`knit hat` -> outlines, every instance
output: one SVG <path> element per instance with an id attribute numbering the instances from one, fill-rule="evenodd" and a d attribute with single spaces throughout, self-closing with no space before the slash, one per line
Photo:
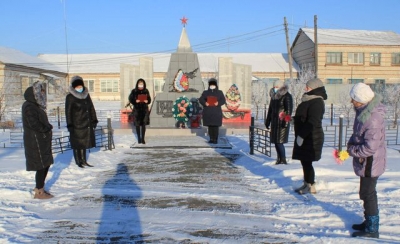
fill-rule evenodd
<path id="1" fill-rule="evenodd" d="M 317 78 L 312 78 L 314 79 L 309 79 L 311 80 L 307 81 L 306 86 L 312 89 L 316 89 L 317 88 L 322 87 L 324 86 L 322 81 L 321 80 Z"/>
<path id="2" fill-rule="evenodd" d="M 208 82 L 209 86 L 212 85 L 216 85 L 217 87 L 217 80 L 214 78 L 210 78 Z"/>
<path id="3" fill-rule="evenodd" d="M 84 87 L 84 83 L 82 77 L 78 76 L 75 76 L 71 78 L 71 86 L 74 88 L 80 85 Z"/>
<path id="4" fill-rule="evenodd" d="M 274 80 L 273 86 L 279 88 L 283 86 L 284 84 L 285 83 L 281 80 L 276 80 L 275 82 Z"/>
<path id="5" fill-rule="evenodd" d="M 370 87 L 370 86 L 363 83 L 357 83 L 357 84 L 353 86 L 350 92 L 350 97 L 354 100 L 360 103 L 365 104 L 369 103 L 373 98 L 374 98 L 375 94 Z"/>

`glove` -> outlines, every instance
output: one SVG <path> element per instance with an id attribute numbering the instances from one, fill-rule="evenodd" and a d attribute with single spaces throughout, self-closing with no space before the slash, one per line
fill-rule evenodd
<path id="1" fill-rule="evenodd" d="M 267 126 L 266 125 L 266 130 L 270 131 L 269 130 L 271 129 Z"/>
<path id="2" fill-rule="evenodd" d="M 97 123 L 94 123 L 93 125 L 93 129 L 96 129 L 97 125 Z"/>
<path id="3" fill-rule="evenodd" d="M 298 136 L 297 135 L 296 141 L 297 145 L 301 147 L 303 143 L 304 139 L 302 137 Z"/>
<path id="4" fill-rule="evenodd" d="M 51 124 L 49 124 L 50 128 L 51 131 L 53 129 L 53 125 Z"/>

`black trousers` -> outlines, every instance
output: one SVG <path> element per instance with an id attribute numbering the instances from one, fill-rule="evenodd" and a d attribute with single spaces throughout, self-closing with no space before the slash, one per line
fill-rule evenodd
<path id="1" fill-rule="evenodd" d="M 136 126 L 136 131 L 139 144 L 140 143 L 144 140 L 145 136 L 146 129 L 146 125 L 142 125 L 140 126 Z"/>
<path id="2" fill-rule="evenodd" d="M 376 188 L 378 177 L 360 177 L 360 188 L 359 195 L 361 200 L 363 200 L 364 211 L 364 215 L 367 216 L 373 216 L 378 215 L 379 211 L 378 210 L 378 202 Z"/>
<path id="3" fill-rule="evenodd" d="M 278 158 L 279 158 L 283 159 L 286 158 L 285 149 L 284 144 L 282 143 L 275 143 L 275 146 Z"/>
<path id="4" fill-rule="evenodd" d="M 301 162 L 303 170 L 304 181 L 307 183 L 314 184 L 315 182 L 315 172 L 312 163 L 312 161 L 305 161 L 301 160 Z"/>
<path id="5" fill-rule="evenodd" d="M 211 141 L 218 141 L 219 131 L 219 126 L 208 126 L 208 133 Z"/>
<path id="6" fill-rule="evenodd" d="M 43 188 L 45 183 L 45 179 L 46 179 L 49 169 L 50 166 L 47 167 L 40 170 L 36 171 L 35 179 L 36 183 L 36 188 L 39 189 Z"/>

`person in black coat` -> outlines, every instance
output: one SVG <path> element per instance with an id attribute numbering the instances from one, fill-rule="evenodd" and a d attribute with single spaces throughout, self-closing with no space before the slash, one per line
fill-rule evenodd
<path id="1" fill-rule="evenodd" d="M 300 194 L 311 193 L 316 194 L 315 183 L 315 174 L 312 162 L 320 160 L 324 141 L 324 134 L 322 126 L 322 121 L 325 110 L 325 106 L 324 102 L 327 98 L 327 94 L 322 82 L 319 78 L 310 79 L 306 84 L 306 92 L 302 97 L 301 102 L 297 108 L 294 118 L 294 123 L 295 139 L 292 158 L 295 159 L 300 160 L 302 165 L 304 180 L 303 185 L 295 190 Z"/>
<path id="2" fill-rule="evenodd" d="M 73 151 L 74 158 L 76 163 L 79 167 L 84 168 L 83 166 L 94 167 L 88 163 L 86 157 L 86 149 L 92 148 L 96 146 L 94 129 L 96 128 L 98 122 L 95 109 L 87 88 L 84 85 L 83 79 L 79 76 L 75 76 L 71 78 L 71 85 L 69 88 L 70 93 L 66 96 L 65 109 L 67 127 L 70 134 L 70 144 Z"/>
<path id="3" fill-rule="evenodd" d="M 271 125 L 270 136 L 270 141 L 275 144 L 275 146 L 277 153 L 277 159 L 276 164 L 287 164 L 284 143 L 287 143 L 288 141 L 290 126 L 290 121 L 293 108 L 293 102 L 291 94 L 288 91 L 288 87 L 280 80 L 274 81 L 274 87 L 270 91 L 270 96 L 271 98 L 268 111 L 267 117 L 265 121 L 265 125 L 268 130 Z"/>
<path id="4" fill-rule="evenodd" d="M 223 115 L 222 114 L 222 110 L 221 106 L 225 104 L 226 102 L 225 96 L 223 95 L 222 91 L 218 90 L 217 80 L 215 78 L 211 78 L 208 82 L 208 89 L 204 91 L 199 99 L 200 104 L 204 107 L 203 110 L 203 125 L 208 126 L 208 133 L 210 138 L 209 143 L 218 144 L 219 128 L 222 124 Z"/>
<path id="5" fill-rule="evenodd" d="M 52 132 L 53 126 L 49 123 L 46 111 L 46 97 L 45 88 L 43 87 L 41 82 L 37 81 L 32 86 L 27 88 L 24 94 L 25 101 L 22 106 L 23 137 L 26 162 L 26 171 L 36 171 L 35 179 L 36 183 L 34 198 L 37 199 L 48 199 L 54 197 L 49 192 L 45 191 L 44 186 L 46 177 L 50 167 L 54 161 L 52 153 Z"/>
<path id="6" fill-rule="evenodd" d="M 144 79 L 140 78 L 137 81 L 135 88 L 131 92 L 129 96 L 129 101 L 134 107 L 133 113 L 134 117 L 134 126 L 136 126 L 137 139 L 139 144 L 145 144 L 145 137 L 146 125 L 149 125 L 150 121 L 149 116 L 149 109 L 148 105 L 151 103 L 151 99 L 149 91 L 146 87 L 146 83 Z"/>

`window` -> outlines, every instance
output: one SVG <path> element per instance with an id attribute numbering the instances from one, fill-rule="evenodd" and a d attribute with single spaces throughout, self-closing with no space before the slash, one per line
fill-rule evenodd
<path id="1" fill-rule="evenodd" d="M 326 61 L 327 64 L 342 64 L 342 53 L 340 52 L 327 52 L 326 57 L 327 60 Z"/>
<path id="2" fill-rule="evenodd" d="M 84 80 L 85 87 L 87 87 L 89 92 L 94 92 L 94 80 Z"/>
<path id="3" fill-rule="evenodd" d="M 378 93 L 382 94 L 386 87 L 385 80 L 383 79 L 375 79 L 375 84 L 371 84 L 371 87 L 373 91 Z"/>
<path id="4" fill-rule="evenodd" d="M 392 64 L 396 65 L 400 65 L 400 53 L 392 53 Z"/>
<path id="5" fill-rule="evenodd" d="M 362 53 L 348 53 L 348 64 L 363 64 L 364 62 L 364 54 Z"/>
<path id="6" fill-rule="evenodd" d="M 118 92 L 119 81 L 117 80 L 101 80 L 101 85 L 100 83 L 101 88 L 101 92 Z"/>
<path id="7" fill-rule="evenodd" d="M 364 79 L 348 79 L 349 84 L 351 84 L 364 83 Z"/>
<path id="8" fill-rule="evenodd" d="M 381 55 L 380 53 L 370 53 L 370 65 L 380 65 Z"/>
<path id="9" fill-rule="evenodd" d="M 163 87 L 163 85 L 165 82 L 165 80 L 163 79 L 154 79 L 154 88 L 155 92 L 161 92 Z"/>
<path id="10" fill-rule="evenodd" d="M 342 79 L 332 78 L 328 78 L 327 80 L 327 84 L 342 84 Z"/>

